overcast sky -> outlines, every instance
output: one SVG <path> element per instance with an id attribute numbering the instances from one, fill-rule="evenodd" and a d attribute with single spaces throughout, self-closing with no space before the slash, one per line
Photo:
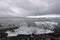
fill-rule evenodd
<path id="1" fill-rule="evenodd" d="M 0 17 L 3 16 L 19 16 L 19 17 L 23 16 L 34 15 L 38 15 L 51 14 L 60 14 L 60 0 L 0 0 Z"/>

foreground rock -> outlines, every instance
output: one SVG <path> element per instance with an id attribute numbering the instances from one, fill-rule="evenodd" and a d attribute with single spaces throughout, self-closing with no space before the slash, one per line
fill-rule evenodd
<path id="1" fill-rule="evenodd" d="M 7 34 L 3 33 L 0 33 L 0 40 L 60 40 L 60 35 L 58 34 L 51 33 L 49 34 L 42 34 L 36 35 L 34 34 L 30 35 L 32 34 L 28 35 L 23 35 L 21 34 L 16 36 L 8 37 L 7 38 Z"/>

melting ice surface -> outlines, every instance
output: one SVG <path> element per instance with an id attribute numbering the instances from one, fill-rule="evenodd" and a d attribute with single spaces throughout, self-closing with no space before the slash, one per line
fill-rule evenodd
<path id="1" fill-rule="evenodd" d="M 20 27 L 19 28 L 15 30 L 15 32 L 8 31 L 5 33 L 8 33 L 8 37 L 13 36 L 17 36 L 19 34 L 27 34 L 25 35 L 34 34 L 32 33 L 36 34 L 40 34 L 49 33 L 53 33 L 54 31 L 49 30 L 51 29 L 46 29 L 37 27 L 31 26 L 32 27 L 28 27 L 26 23 L 21 23 Z M 38 24 L 41 24 L 37 22 L 35 22 Z M 44 24 L 46 24 L 45 21 Z M 47 23 L 49 23 L 48 21 Z M 41 23 L 42 23 L 42 22 L 41 21 Z M 53 23 L 54 23 L 54 22 L 53 21 Z M 55 24 L 56 24 L 56 23 L 55 22 Z"/>

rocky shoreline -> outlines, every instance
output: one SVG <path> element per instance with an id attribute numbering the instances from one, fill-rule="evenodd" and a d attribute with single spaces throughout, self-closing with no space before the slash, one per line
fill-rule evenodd
<path id="1" fill-rule="evenodd" d="M 60 40 L 60 34 L 48 33 L 50 34 L 41 34 L 37 35 L 33 34 L 29 35 L 23 35 L 21 34 L 16 36 L 8 37 L 7 38 L 7 34 L 3 33 L 0 33 L 0 40 Z"/>

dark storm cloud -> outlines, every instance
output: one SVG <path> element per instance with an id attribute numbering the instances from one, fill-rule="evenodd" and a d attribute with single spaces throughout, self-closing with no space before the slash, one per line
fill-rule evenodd
<path id="1" fill-rule="evenodd" d="M 60 14 L 60 0 L 0 0 L 0 16 L 23 16 L 32 15 L 36 15 L 49 14 Z"/>

